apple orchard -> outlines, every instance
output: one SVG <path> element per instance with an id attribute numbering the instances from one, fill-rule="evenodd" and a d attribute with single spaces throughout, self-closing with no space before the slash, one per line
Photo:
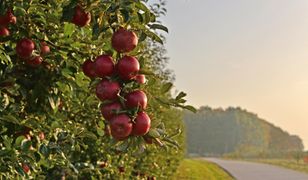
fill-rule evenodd
<path id="1" fill-rule="evenodd" d="M 0 169 L 0 179 L 159 179 L 167 179 L 172 176 L 182 158 L 184 149 L 183 125 L 181 118 L 181 108 L 194 111 L 193 107 L 185 105 L 185 93 L 181 92 L 175 95 L 171 92 L 173 76 L 165 66 L 168 59 L 165 55 L 163 31 L 169 32 L 167 28 L 160 24 L 159 17 L 166 13 L 164 1 L 151 2 L 138 0 L 88 0 L 84 1 L 72 0 L 2 0 L 0 4 Z"/>

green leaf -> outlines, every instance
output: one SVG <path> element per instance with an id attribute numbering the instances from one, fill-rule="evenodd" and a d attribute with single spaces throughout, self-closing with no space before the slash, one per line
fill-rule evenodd
<path id="1" fill-rule="evenodd" d="M 147 135 L 151 137 L 156 138 L 160 137 L 160 133 L 155 129 L 150 129 Z"/>
<path id="2" fill-rule="evenodd" d="M 169 91 L 170 91 L 173 86 L 173 84 L 169 82 L 169 83 L 164 84 L 161 89 L 161 91 L 163 94 L 168 92 Z"/>
<path id="3" fill-rule="evenodd" d="M 176 98 L 174 99 L 179 100 L 186 96 L 187 94 L 183 92 L 180 92 L 176 97 Z"/>
<path id="4" fill-rule="evenodd" d="M 124 21 L 125 23 L 129 21 L 130 20 L 130 16 L 129 12 L 125 9 L 121 9 L 120 11 L 122 15 L 122 16 L 124 19 Z"/>
<path id="5" fill-rule="evenodd" d="M 93 38 L 91 38 L 95 40 L 99 37 L 100 31 L 99 24 L 97 23 L 95 23 L 92 28 L 92 34 Z"/>
<path id="6" fill-rule="evenodd" d="M 141 42 L 145 40 L 147 36 L 146 34 L 142 32 L 140 36 L 139 35 L 139 40 L 137 41 Z"/>
<path id="7" fill-rule="evenodd" d="M 24 141 L 21 143 L 21 147 L 22 151 L 28 151 L 32 145 L 32 142 L 28 140 L 25 140 L 27 141 Z"/>
<path id="8" fill-rule="evenodd" d="M 12 123 L 16 124 L 20 124 L 20 123 L 14 116 L 10 115 L 5 115 L 1 117 L 0 116 L 0 120 L 1 120 Z"/>
<path id="9" fill-rule="evenodd" d="M 45 157 L 49 157 L 48 156 L 50 152 L 48 148 L 45 144 L 42 144 L 39 149 L 39 152 L 45 156 Z"/>
<path id="10" fill-rule="evenodd" d="M 145 32 L 144 33 L 154 41 L 155 41 L 161 44 L 164 44 L 162 39 L 155 33 L 147 29 L 143 31 Z"/>
<path id="11" fill-rule="evenodd" d="M 141 69 L 139 72 L 139 74 L 150 75 L 155 75 L 155 73 L 150 70 L 145 69 Z"/>
<path id="12" fill-rule="evenodd" d="M 74 32 L 75 28 L 75 25 L 70 23 L 65 23 L 64 28 L 64 33 L 65 37 L 66 37 L 70 38 Z"/>
<path id="13" fill-rule="evenodd" d="M 16 170 L 21 176 L 25 176 L 26 175 L 22 167 L 21 166 L 17 166 L 16 169 Z"/>
<path id="14" fill-rule="evenodd" d="M 23 136 L 18 136 L 15 141 L 15 146 L 19 146 L 17 147 L 21 146 L 23 140 L 25 140 L 25 136 L 21 135 Z"/>
<path id="15" fill-rule="evenodd" d="M 138 8 L 140 10 L 145 11 L 143 12 L 148 12 L 149 10 L 147 6 L 143 3 L 139 1 L 139 3 L 138 1 L 135 5 L 137 9 Z"/>
<path id="16" fill-rule="evenodd" d="M 151 24 L 147 26 L 151 27 L 150 28 L 155 30 L 158 29 L 162 30 L 168 33 L 168 28 L 160 24 Z"/>
<path id="17" fill-rule="evenodd" d="M 99 127 L 96 128 L 96 129 L 99 136 L 102 136 L 100 137 L 104 136 L 104 130 L 103 130 Z"/>
<path id="18" fill-rule="evenodd" d="M 116 148 L 116 150 L 123 152 L 125 152 L 127 149 L 129 145 L 128 140 L 123 141 L 120 145 L 119 144 Z"/>
<path id="19" fill-rule="evenodd" d="M 97 136 L 93 133 L 89 131 L 82 133 L 81 136 L 87 138 L 95 140 L 97 140 Z"/>
<path id="20" fill-rule="evenodd" d="M 196 113 L 197 111 L 198 110 L 194 107 L 190 105 L 186 105 L 185 107 L 184 105 L 184 109 L 186 109 L 192 112 Z"/>
<path id="21" fill-rule="evenodd" d="M 61 21 L 71 21 L 75 12 L 75 9 L 74 9 L 78 2 L 78 0 L 71 0 L 69 5 L 68 5 L 64 7 L 63 8 L 63 13 L 61 19 Z"/>

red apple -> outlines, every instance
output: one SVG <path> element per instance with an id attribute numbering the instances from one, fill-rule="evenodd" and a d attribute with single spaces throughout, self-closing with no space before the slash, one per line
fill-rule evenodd
<path id="1" fill-rule="evenodd" d="M 16 18 L 13 14 L 12 10 L 8 10 L 4 16 L 0 16 L 0 26 L 7 26 L 9 23 L 16 24 L 17 19 Z"/>
<path id="2" fill-rule="evenodd" d="M 147 114 L 148 113 L 143 112 L 139 112 L 137 116 L 134 121 L 136 123 L 133 123 L 133 129 L 131 134 L 133 135 L 140 136 L 145 135 L 150 129 L 151 124 L 151 120 Z"/>
<path id="3" fill-rule="evenodd" d="M 8 10 L 6 16 L 8 22 L 14 24 L 16 24 L 17 20 L 12 11 L 13 10 Z"/>
<path id="4" fill-rule="evenodd" d="M 138 38 L 134 32 L 127 30 L 123 28 L 121 28 L 115 32 L 112 37 L 112 47 L 117 51 L 122 53 L 125 52 L 129 52 L 131 51 L 137 46 L 138 42 Z"/>
<path id="5" fill-rule="evenodd" d="M 103 79 L 96 87 L 96 93 L 97 97 L 101 100 L 113 100 L 117 98 L 120 91 L 120 86 L 118 82 L 113 82 L 106 79 Z"/>
<path id="6" fill-rule="evenodd" d="M 85 75 L 91 78 L 95 78 L 96 76 L 95 67 L 95 63 L 90 60 L 86 60 L 83 64 L 82 66 L 83 72 Z"/>
<path id="7" fill-rule="evenodd" d="M 17 55 L 21 57 L 22 58 L 26 59 L 29 58 L 32 54 L 33 50 L 35 49 L 35 45 L 33 41 L 27 38 L 24 38 L 20 40 L 19 41 L 16 46 L 16 51 Z"/>
<path id="8" fill-rule="evenodd" d="M 135 77 L 139 71 L 140 70 L 140 66 L 138 61 L 135 57 L 129 56 L 125 56 L 121 59 L 120 59 L 117 65 L 117 70 L 120 77 L 124 80 L 130 80 L 134 78 L 136 78 Z"/>
<path id="9" fill-rule="evenodd" d="M 139 75 L 136 75 L 135 79 L 137 83 L 138 82 L 140 84 L 145 84 L 146 80 L 145 75 L 141 74 L 137 74 Z"/>
<path id="10" fill-rule="evenodd" d="M 99 77 L 103 77 L 112 75 L 112 74 L 114 70 L 114 63 L 112 57 L 108 55 L 102 55 L 98 57 L 97 57 L 95 61 L 95 71 L 97 76 Z"/>
<path id="11" fill-rule="evenodd" d="M 75 25 L 82 27 L 83 27 L 89 24 L 91 20 L 91 15 L 88 11 L 88 13 L 83 10 L 81 6 L 77 5 L 75 8 L 75 10 L 72 21 Z"/>
<path id="12" fill-rule="evenodd" d="M 41 42 L 41 48 L 40 46 L 41 51 L 41 55 L 45 55 L 49 53 L 50 53 L 50 48 L 46 42 Z"/>
<path id="13" fill-rule="evenodd" d="M 5 36 L 9 36 L 10 35 L 10 31 L 5 27 L 0 27 L 0 36 L 5 37 Z"/>
<path id="14" fill-rule="evenodd" d="M 22 166 L 22 168 L 25 173 L 29 173 L 30 169 L 30 168 L 27 164 L 23 163 Z"/>
<path id="15" fill-rule="evenodd" d="M 132 125 L 133 127 L 131 120 L 129 116 L 125 114 L 121 114 L 117 116 L 116 116 L 111 120 L 110 125 L 111 133 L 112 137 L 118 140 L 123 140 L 128 137 L 131 133 L 132 129 Z"/>
<path id="16" fill-rule="evenodd" d="M 115 116 L 116 116 L 116 112 L 115 114 L 116 111 L 120 111 L 122 108 L 121 104 L 118 102 L 113 102 L 115 103 L 110 103 L 105 105 L 101 108 L 101 112 L 104 118 L 109 121 Z"/>
<path id="17" fill-rule="evenodd" d="M 26 62 L 27 64 L 33 67 L 37 67 L 38 66 L 42 63 L 43 59 L 41 56 L 36 56 L 33 58 L 27 59 Z"/>
<path id="18" fill-rule="evenodd" d="M 137 90 L 132 92 L 131 92 L 126 95 L 125 98 L 126 99 L 125 104 L 127 108 L 140 108 L 140 110 L 145 110 L 147 106 L 147 98 L 146 94 L 142 91 L 141 90 Z"/>

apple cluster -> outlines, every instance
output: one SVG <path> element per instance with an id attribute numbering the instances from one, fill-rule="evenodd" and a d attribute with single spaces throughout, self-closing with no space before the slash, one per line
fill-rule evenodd
<path id="1" fill-rule="evenodd" d="M 35 44 L 32 40 L 27 38 L 22 38 L 24 39 L 19 40 L 16 46 L 16 51 L 17 55 L 29 65 L 33 67 L 36 67 L 40 65 L 43 61 L 43 60 L 42 56 L 48 54 L 50 51 L 50 49 L 46 42 L 42 41 L 40 44 L 40 55 L 33 55 L 33 51 L 35 50 Z"/>
<path id="2" fill-rule="evenodd" d="M 36 67 L 42 63 L 43 59 L 42 57 L 50 52 L 50 49 L 46 42 L 42 41 L 40 44 L 40 55 L 34 55 L 35 45 L 35 44 L 31 39 L 27 38 L 22 38 L 17 42 L 16 47 L 16 54 L 29 65 L 35 67 Z M 14 16 L 13 11 L 9 9 L 4 16 L 0 16 L 0 37 L 5 37 L 10 35 L 10 31 L 8 29 L 8 24 L 16 24 L 17 20 L 16 16 Z"/>
<path id="3" fill-rule="evenodd" d="M 6 10 L 8 11 L 4 14 L 6 15 L 0 16 L 0 37 L 5 37 L 10 35 L 10 30 L 9 32 L 8 25 L 11 24 L 16 24 L 17 19 L 16 18 L 12 12 L 12 10 Z"/>
<path id="4" fill-rule="evenodd" d="M 102 55 L 97 57 L 95 61 L 87 60 L 84 62 L 82 67 L 84 74 L 91 78 L 102 78 L 96 87 L 96 95 L 103 103 L 101 110 L 102 115 L 106 121 L 110 126 L 111 136 L 117 140 L 124 140 L 130 136 L 142 136 L 149 132 L 151 122 L 150 118 L 145 111 L 147 107 L 147 97 L 143 90 L 138 89 L 128 92 L 122 91 L 126 82 L 136 81 L 137 83 L 144 84 L 146 80 L 144 74 L 139 74 L 140 68 L 139 62 L 136 57 L 126 55 L 124 54 L 134 50 L 138 43 L 138 39 L 135 33 L 121 27 L 112 36 L 111 43 L 113 48 L 119 53 L 121 53 L 121 57 L 116 61 L 109 55 Z M 135 112 L 134 115 L 127 112 Z"/>

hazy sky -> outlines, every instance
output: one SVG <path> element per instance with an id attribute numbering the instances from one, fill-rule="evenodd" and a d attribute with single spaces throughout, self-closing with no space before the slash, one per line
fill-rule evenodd
<path id="1" fill-rule="evenodd" d="M 170 59 L 169 68 L 174 70 L 176 77 L 176 88 L 187 92 L 189 103 L 196 106 L 207 105 L 214 107 L 240 106 L 248 110 L 256 113 L 261 117 L 293 134 L 299 135 L 304 141 L 306 149 L 308 148 L 308 0 L 169 0 L 167 5 L 168 13 L 164 20 L 165 25 L 169 27 L 170 32 L 167 36 L 167 48 Z"/>

